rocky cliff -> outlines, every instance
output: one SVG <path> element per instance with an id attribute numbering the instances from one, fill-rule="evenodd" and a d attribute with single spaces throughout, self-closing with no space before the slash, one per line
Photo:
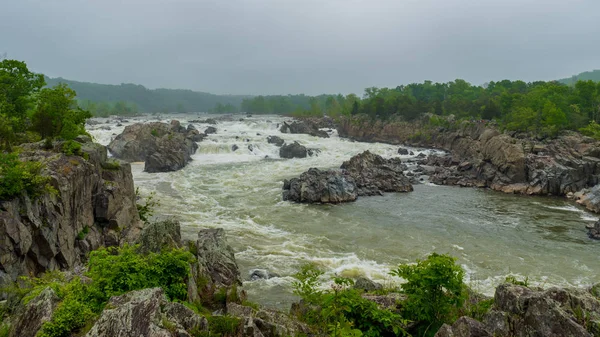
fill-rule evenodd
<path id="1" fill-rule="evenodd" d="M 88 253 L 101 246 L 113 246 L 134 238 L 141 227 L 135 201 L 135 194 L 130 165 L 122 162 L 108 160 L 105 146 L 93 143 L 88 137 L 78 137 L 82 147 L 82 156 L 67 156 L 59 151 L 61 143 L 54 143 L 55 149 L 46 150 L 43 143 L 25 144 L 20 155 L 23 160 L 36 160 L 45 164 L 44 174 L 49 175 L 51 184 L 55 191 L 46 193 L 34 199 L 24 194 L 12 200 L 0 201 L 0 278 L 2 283 L 13 281 L 20 275 L 37 275 L 47 270 L 70 269 L 84 262 Z"/>
<path id="2" fill-rule="evenodd" d="M 567 195 L 595 185 L 599 182 L 600 172 L 600 144 L 592 139 L 573 132 L 563 134 L 557 138 L 540 140 L 515 134 L 502 133 L 492 125 L 481 122 L 457 122 L 448 127 L 435 127 L 418 123 L 385 123 L 346 119 L 339 124 L 338 131 L 341 136 L 363 141 L 376 141 L 441 149 L 449 152 L 448 158 L 430 158 L 420 164 L 438 167 L 432 177 L 432 181 L 439 184 L 486 187 L 505 192 L 536 195 Z"/>

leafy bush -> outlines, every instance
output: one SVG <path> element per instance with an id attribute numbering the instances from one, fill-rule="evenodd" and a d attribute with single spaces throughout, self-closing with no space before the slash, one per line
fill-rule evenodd
<path id="1" fill-rule="evenodd" d="M 82 155 L 81 148 L 81 144 L 75 141 L 71 140 L 70 140 L 62 144 L 62 152 L 67 155 L 69 156 L 76 155 Z"/>
<path id="2" fill-rule="evenodd" d="M 588 125 L 584 127 L 579 129 L 580 132 L 585 135 L 593 138 L 597 140 L 600 140 L 600 125 L 595 121 L 591 121 Z"/>
<path id="3" fill-rule="evenodd" d="M 96 287 L 105 294 L 107 298 L 114 295 L 119 295 L 128 291 L 154 287 L 162 287 L 166 294 L 171 299 L 187 300 L 187 290 L 186 279 L 190 270 L 189 263 L 193 262 L 193 255 L 189 252 L 182 249 L 176 249 L 159 253 L 150 253 L 146 255 L 138 255 L 136 246 L 127 245 L 119 249 L 109 248 L 102 248 L 91 253 L 88 265 L 89 269 L 87 275 L 93 279 Z"/>
<path id="4" fill-rule="evenodd" d="M 84 226 L 84 228 L 79 232 L 77 236 L 77 240 L 84 240 L 87 235 L 89 232 L 89 228 L 88 226 Z"/>
<path id="5" fill-rule="evenodd" d="M 159 206 L 159 202 L 155 198 L 155 192 L 151 192 L 145 200 L 143 204 L 137 202 L 136 205 L 140 219 L 146 223 L 148 223 L 151 217 L 153 216 L 155 207 Z M 135 189 L 136 199 L 138 200 L 142 199 L 139 191 L 139 187 Z"/>
<path id="6" fill-rule="evenodd" d="M 20 161 L 16 153 L 0 153 L 0 200 L 7 200 L 19 196 L 23 190 L 31 197 L 36 197 L 50 189 L 49 183 L 49 178 L 40 174 L 44 164 L 33 161 Z"/>
<path id="7" fill-rule="evenodd" d="M 71 336 L 71 332 L 79 329 L 85 326 L 88 320 L 94 316 L 90 308 L 86 303 L 71 297 L 62 301 L 54 312 L 50 321 L 43 323 L 41 331 L 36 335 L 39 337 L 66 337 Z"/>
<path id="8" fill-rule="evenodd" d="M 362 297 L 359 290 L 350 288 L 352 280 L 336 277 L 329 291 L 317 290 L 321 285 L 319 281 L 322 272 L 313 265 L 305 265 L 294 277 L 298 280 L 294 282 L 294 293 L 302 297 L 307 309 L 300 318 L 335 337 L 342 336 L 390 336 L 407 335 L 403 328 L 407 322 L 398 314 L 386 309 L 380 309 L 377 304 Z"/>
<path id="9" fill-rule="evenodd" d="M 510 283 L 516 285 L 527 287 L 529 286 L 529 282 L 528 277 L 526 277 L 522 280 L 524 281 L 518 280 L 514 275 L 510 275 L 506 277 L 505 280 L 506 283 Z"/>
<path id="10" fill-rule="evenodd" d="M 420 260 L 415 264 L 407 264 L 401 265 L 395 270 L 391 271 L 391 274 L 401 277 L 408 281 L 400 286 L 408 298 L 403 303 L 403 313 L 406 318 L 416 321 L 418 325 L 417 329 L 420 335 L 432 337 L 443 323 L 455 321 L 453 315 L 458 308 L 462 306 L 466 298 L 466 288 L 463 282 L 464 272 L 461 267 L 455 264 L 456 259 L 447 255 L 433 253 L 425 260 Z"/>

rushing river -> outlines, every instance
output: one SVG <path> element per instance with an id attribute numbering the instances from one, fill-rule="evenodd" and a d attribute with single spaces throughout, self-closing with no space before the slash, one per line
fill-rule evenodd
<path id="1" fill-rule="evenodd" d="M 509 195 L 481 189 L 438 186 L 427 184 L 416 185 L 413 192 L 359 198 L 356 202 L 338 205 L 306 205 L 281 201 L 281 188 L 284 179 L 297 176 L 311 167 L 326 168 L 338 167 L 352 156 L 366 150 L 387 157 L 397 156 L 397 146 L 355 142 L 340 138 L 333 132 L 331 138 L 325 139 L 304 135 L 281 134 L 277 127 L 285 118 L 274 116 L 253 117 L 238 121 L 241 116 L 236 116 L 234 121 L 220 121 L 216 127 L 218 131 L 200 143 L 193 162 L 178 172 L 151 174 L 143 172 L 143 163 L 132 164 L 135 182 L 145 196 L 154 190 L 160 203 L 156 213 L 181 220 L 183 236 L 193 240 L 199 228 L 220 227 L 226 229 L 244 278 L 255 268 L 266 269 L 281 276 L 266 280 L 247 281 L 243 283 L 251 300 L 265 305 L 287 309 L 294 298 L 291 292 L 292 275 L 303 263 L 314 262 L 322 266 L 329 275 L 355 276 L 363 275 L 385 284 L 400 282 L 387 274 L 400 263 L 412 262 L 434 252 L 452 254 L 467 272 L 467 283 L 476 290 L 489 294 L 509 274 L 529 278 L 530 283 L 539 285 L 582 286 L 600 282 L 600 241 L 589 240 L 584 226 L 598 218 L 565 199 Z M 279 158 L 277 147 L 266 142 L 267 135 L 277 135 L 289 142 L 296 140 L 307 147 L 322 150 L 317 157 L 287 160 Z M 101 144 L 106 144 L 127 125 L 137 121 L 132 119 L 123 126 L 116 127 L 114 123 L 107 124 L 112 130 L 101 130 L 98 125 L 89 127 L 91 133 Z M 194 115 L 172 116 L 187 125 L 187 120 L 211 117 Z M 194 124 L 202 132 L 208 124 Z M 417 154 L 428 150 L 411 149 Z M 238 145 L 239 149 L 232 152 L 232 145 Z"/>

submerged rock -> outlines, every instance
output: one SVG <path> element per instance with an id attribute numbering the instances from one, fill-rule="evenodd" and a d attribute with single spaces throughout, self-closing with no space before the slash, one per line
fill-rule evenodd
<path id="1" fill-rule="evenodd" d="M 279 153 L 281 158 L 285 158 L 289 159 L 294 158 L 306 158 L 308 154 L 307 149 L 307 148 L 297 142 L 294 142 L 294 143 L 281 146 Z"/>
<path id="2" fill-rule="evenodd" d="M 403 147 L 399 148 L 397 152 L 399 153 L 397 154 L 404 155 L 408 155 L 409 153 L 409 151 L 405 148 L 401 148 Z"/>
<path id="3" fill-rule="evenodd" d="M 304 203 L 336 203 L 352 201 L 356 200 L 357 196 L 356 185 L 352 177 L 339 170 L 333 170 L 323 171 L 316 168 L 312 168 L 301 174 L 300 177 L 284 181 L 283 194 L 283 201 L 287 200 Z"/>
<path id="4" fill-rule="evenodd" d="M 281 138 L 277 136 L 269 136 L 267 137 L 267 141 L 269 144 L 273 144 L 279 147 L 280 147 L 284 144 L 284 140 Z"/>

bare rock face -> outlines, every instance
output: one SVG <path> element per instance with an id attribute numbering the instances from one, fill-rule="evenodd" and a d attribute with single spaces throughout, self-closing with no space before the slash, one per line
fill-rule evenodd
<path id="1" fill-rule="evenodd" d="M 25 145 L 20 157 L 24 160 L 37 160 L 47 165 L 44 172 L 51 177 L 50 183 L 57 193 L 46 193 L 37 198 L 32 199 L 25 195 L 11 200 L 0 201 L 0 279 L 5 282 L 14 281 L 21 275 L 35 276 L 48 270 L 69 269 L 84 262 L 89 252 L 102 246 L 119 245 L 124 242 L 133 242 L 140 230 L 142 225 L 137 212 L 133 182 L 130 165 L 123 162 L 107 161 L 106 147 L 89 142 L 81 145 L 85 158 L 78 156 L 67 156 L 61 153 L 44 150 L 41 143 Z"/>
<path id="2" fill-rule="evenodd" d="M 304 203 L 338 203 L 352 201 L 356 200 L 357 196 L 356 185 L 352 177 L 339 170 L 333 170 L 323 171 L 316 168 L 312 168 L 301 174 L 300 177 L 284 181 L 283 194 L 283 200 L 287 200 Z"/>
<path id="3" fill-rule="evenodd" d="M 188 283 L 188 296 L 191 302 L 197 299 L 209 302 L 213 300 L 212 296 L 223 288 L 227 292 L 231 290 L 236 291 L 238 285 L 242 285 L 240 273 L 234 254 L 233 250 L 227 241 L 225 231 L 221 228 L 215 229 L 206 229 L 198 231 L 198 239 L 194 244 L 190 244 L 191 252 L 197 257 L 197 262 L 192 265 L 190 279 Z"/>
<path id="4" fill-rule="evenodd" d="M 139 246 L 139 253 L 146 254 L 151 252 L 158 253 L 164 250 L 168 250 L 177 248 L 181 248 L 182 244 L 181 239 L 180 225 L 179 221 L 169 220 L 154 222 L 145 225 L 136 242 Z"/>
<path id="5" fill-rule="evenodd" d="M 318 126 L 314 123 L 308 120 L 302 120 L 300 121 L 294 121 L 291 123 L 284 122 L 280 129 L 281 133 L 302 134 L 307 134 L 318 137 L 325 138 L 330 138 L 327 132 L 319 130 Z"/>
<path id="6" fill-rule="evenodd" d="M 484 324 L 471 318 L 467 317 L 461 317 L 451 326 L 444 324 L 437 332 L 434 337 L 493 337 L 485 328 Z"/>
<path id="7" fill-rule="evenodd" d="M 279 154 L 281 158 L 285 158 L 289 159 L 294 158 L 306 158 L 308 154 L 307 148 L 297 142 L 295 142 L 291 144 L 282 145 L 280 148 Z"/>
<path id="8" fill-rule="evenodd" d="M 206 319 L 199 316 L 190 309 L 181 304 L 169 302 L 160 287 L 130 292 L 120 296 L 112 297 L 101 315 L 92 328 L 85 337 L 111 337 L 115 336 L 132 337 L 146 336 L 159 337 L 170 337 L 174 335 L 183 337 L 191 336 L 187 331 L 195 328 L 206 331 L 208 325 Z"/>
<path id="9" fill-rule="evenodd" d="M 11 327 L 9 337 L 35 337 L 37 333 L 41 328 L 44 322 L 50 321 L 53 312 L 56 308 L 60 300 L 56 293 L 50 288 L 45 288 L 39 295 L 34 298 L 23 308 L 22 312 L 17 314 L 17 319 Z"/>
<path id="10" fill-rule="evenodd" d="M 137 123 L 126 127 L 123 132 L 114 139 L 107 147 L 115 157 L 129 162 L 142 161 L 146 162 L 145 169 L 148 172 L 163 172 L 179 170 L 185 166 L 191 159 L 191 155 L 194 154 L 198 147 L 195 141 L 203 138 L 197 130 L 183 127 L 179 122 L 174 120 L 170 125 L 158 122 L 146 123 Z"/>

